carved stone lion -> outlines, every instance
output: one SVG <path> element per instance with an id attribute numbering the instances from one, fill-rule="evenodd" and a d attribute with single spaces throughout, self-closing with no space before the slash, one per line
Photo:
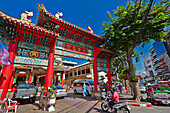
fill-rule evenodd
<path id="1" fill-rule="evenodd" d="M 58 19 L 63 16 L 63 13 L 61 12 L 62 13 L 58 12 L 55 14 L 56 19 L 57 18 Z"/>
<path id="2" fill-rule="evenodd" d="M 22 13 L 21 16 L 21 22 L 25 24 L 30 24 L 31 22 L 31 20 L 26 19 L 28 18 L 32 18 L 33 14 L 33 12 L 24 11 L 26 12 L 24 13 Z"/>

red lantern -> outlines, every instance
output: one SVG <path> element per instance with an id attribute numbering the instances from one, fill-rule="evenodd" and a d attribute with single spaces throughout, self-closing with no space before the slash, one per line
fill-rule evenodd
<path id="1" fill-rule="evenodd" d="M 56 76 L 60 76 L 60 73 L 56 73 Z"/>
<path id="2" fill-rule="evenodd" d="M 26 75 L 26 72 L 22 71 L 21 71 L 17 74 L 20 75 Z"/>

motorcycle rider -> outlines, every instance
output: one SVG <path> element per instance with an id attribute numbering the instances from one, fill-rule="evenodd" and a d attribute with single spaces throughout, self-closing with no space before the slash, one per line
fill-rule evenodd
<path id="1" fill-rule="evenodd" d="M 113 87 L 112 89 L 113 93 L 111 97 L 108 97 L 108 99 L 112 101 L 109 101 L 109 107 L 110 105 L 111 111 L 113 106 L 113 105 L 117 103 L 115 102 L 119 102 L 119 95 L 117 91 L 116 93 L 116 89 Z"/>

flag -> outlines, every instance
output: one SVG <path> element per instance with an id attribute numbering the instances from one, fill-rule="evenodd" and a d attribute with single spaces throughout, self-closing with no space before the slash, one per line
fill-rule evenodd
<path id="1" fill-rule="evenodd" d="M 11 63 L 9 52 L 3 47 L 0 51 L 0 62 L 6 66 L 9 66 Z"/>

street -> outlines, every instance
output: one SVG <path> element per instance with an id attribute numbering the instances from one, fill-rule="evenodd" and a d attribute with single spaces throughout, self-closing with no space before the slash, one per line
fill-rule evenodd
<path id="1" fill-rule="evenodd" d="M 135 113 L 169 113 L 170 111 L 170 107 L 166 105 L 158 106 L 154 105 L 151 107 L 133 107 L 132 111 L 130 112 Z"/>
<path id="2" fill-rule="evenodd" d="M 90 96 L 89 95 L 86 99 L 81 95 L 83 94 L 74 94 L 72 89 L 70 90 L 68 90 L 68 96 L 63 99 L 59 98 L 58 97 L 57 102 L 55 106 L 56 110 L 55 112 L 50 112 L 53 113 L 106 113 L 104 112 L 103 112 L 100 106 L 101 102 L 101 101 L 96 100 L 92 100 Z M 151 106 L 153 107 L 141 107 L 129 106 L 132 108 L 131 113 L 168 113 L 170 111 L 170 107 L 166 105 L 159 106 L 155 105 Z M 39 105 L 37 100 L 35 104 L 27 104 L 19 105 L 17 113 L 38 113 L 42 112 L 43 113 L 47 113 L 47 111 L 42 111 L 42 109 L 39 109 Z M 122 99 L 121 97 L 126 98 L 121 95 L 120 95 L 120 99 Z M 143 94 L 144 96 L 147 94 Z M 128 97 L 129 99 L 129 94 Z M 38 98 L 37 99 L 38 101 Z"/>

